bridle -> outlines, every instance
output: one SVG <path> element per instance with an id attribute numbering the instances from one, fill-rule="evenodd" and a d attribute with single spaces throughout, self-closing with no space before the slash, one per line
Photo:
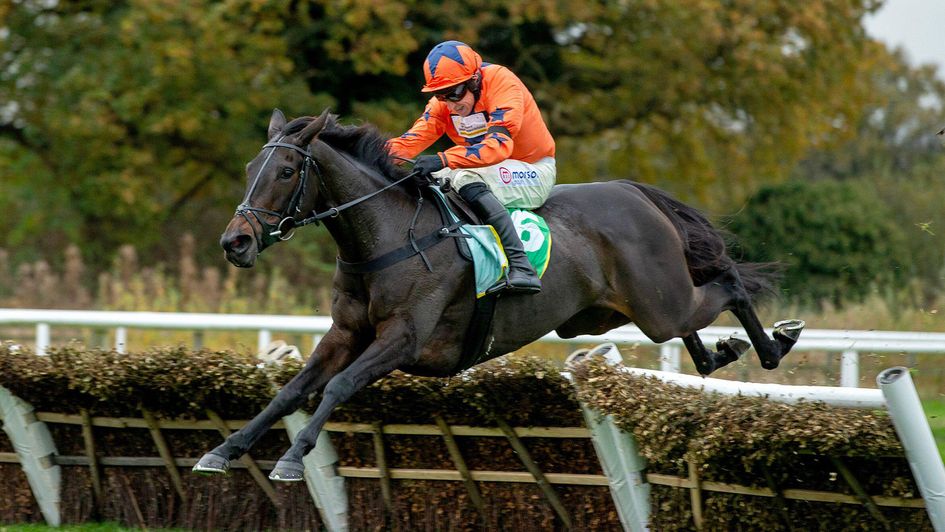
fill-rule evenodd
<path id="1" fill-rule="evenodd" d="M 238 206 L 234 216 L 242 216 L 252 228 L 259 251 L 276 242 L 291 239 L 296 228 L 318 222 L 323 219 L 337 217 L 342 211 L 372 198 L 414 177 L 418 172 L 412 171 L 401 178 L 375 191 L 320 213 L 313 209 L 309 216 L 301 219 L 295 218 L 301 211 L 301 202 L 305 195 L 308 177 L 313 169 L 318 181 L 318 185 L 325 186 L 322 174 L 310 151 L 293 144 L 282 142 L 284 136 L 263 146 L 270 149 L 245 196 L 243 202 Z M 423 251 L 449 238 L 468 238 L 469 235 L 457 230 L 466 223 L 455 218 L 442 226 L 418 239 L 414 233 L 423 203 L 423 193 L 417 197 L 417 207 L 407 232 L 408 242 L 402 246 L 370 260 L 351 263 L 338 258 L 338 266 L 341 271 L 352 274 L 362 274 L 376 272 L 416 255 L 420 255 L 427 269 L 432 272 L 432 266 Z M 304 157 L 298 181 L 288 203 L 281 212 L 251 206 L 249 202 L 258 185 L 259 179 L 277 148 L 286 148 L 295 151 Z M 278 225 L 274 225 L 264 220 L 259 214 L 279 219 Z M 257 233 L 256 227 L 249 218 L 250 213 L 256 220 L 263 234 Z M 413 163 L 408 158 L 395 157 Z"/>
<path id="2" fill-rule="evenodd" d="M 301 202 L 305 195 L 309 173 L 313 169 L 319 184 L 324 184 L 321 171 L 311 152 L 294 144 L 282 142 L 284 136 L 275 141 L 264 144 L 263 149 L 270 149 L 243 200 L 236 209 L 234 216 L 242 216 L 251 227 L 259 250 L 279 241 L 290 240 L 294 235 L 295 229 L 313 223 L 317 225 L 321 219 L 337 217 L 342 211 L 369 199 L 411 178 L 414 174 L 410 173 L 382 188 L 336 207 L 332 207 L 321 213 L 312 210 L 309 216 L 297 220 L 296 215 L 301 213 Z M 279 212 L 249 205 L 262 174 L 277 148 L 286 148 L 297 152 L 304 158 L 295 188 L 286 206 Z M 260 214 L 279 219 L 278 224 L 274 225 L 265 220 Z M 257 232 L 256 227 L 248 217 L 252 214 L 260 228 L 261 234 Z"/>

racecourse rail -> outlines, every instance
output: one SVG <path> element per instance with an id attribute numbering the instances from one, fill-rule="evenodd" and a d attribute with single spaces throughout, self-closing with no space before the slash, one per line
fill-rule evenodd
<path id="1" fill-rule="evenodd" d="M 274 332 L 312 335 L 312 345 L 316 344 L 331 326 L 331 317 L 322 316 L 140 312 L 19 309 L 0 309 L 0 326 L 35 326 L 35 352 L 43 355 L 51 344 L 51 327 L 73 326 L 114 330 L 115 349 L 120 352 L 127 350 L 127 329 L 194 330 L 194 344 L 200 347 L 203 331 L 257 331 L 259 352 L 265 350 L 272 340 Z M 945 353 L 945 333 L 806 329 L 794 349 L 798 351 L 840 352 L 840 387 L 858 387 L 860 374 L 859 357 L 861 352 L 918 354 L 929 353 Z M 661 344 L 654 343 L 634 326 L 624 326 L 598 336 L 586 335 L 565 339 L 552 332 L 537 341 L 581 345 L 612 342 L 618 345 L 660 346 L 660 370 L 679 373 L 683 341 L 676 338 Z M 720 338 L 731 336 L 747 339 L 744 330 L 735 326 L 712 326 L 699 331 L 700 336 L 706 343 L 713 343 Z"/>

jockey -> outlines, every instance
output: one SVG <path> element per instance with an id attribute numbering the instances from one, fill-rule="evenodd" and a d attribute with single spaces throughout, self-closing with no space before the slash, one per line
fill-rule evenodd
<path id="1" fill-rule="evenodd" d="M 506 208 L 534 209 L 540 207 L 547 198 L 556 181 L 555 144 L 531 93 L 517 76 L 503 66 L 483 62 L 479 54 L 463 42 L 447 41 L 434 46 L 424 62 L 425 84 L 421 91 L 432 94 L 423 114 L 406 133 L 388 142 L 389 152 L 395 157 L 412 158 L 430 146 L 445 133 L 457 145 L 436 154 L 419 156 L 414 166 L 419 184 L 428 184 L 431 179 L 448 180 L 482 220 L 493 226 L 501 241 L 509 262 L 508 288 L 513 292 L 538 293 L 542 285 L 529 261 Z"/>

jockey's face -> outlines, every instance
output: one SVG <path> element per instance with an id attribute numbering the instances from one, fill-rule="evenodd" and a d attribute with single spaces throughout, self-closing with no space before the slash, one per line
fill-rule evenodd
<path id="1" fill-rule="evenodd" d="M 444 100 L 443 101 L 449 109 L 451 113 L 456 114 L 463 117 L 468 116 L 472 113 L 475 103 L 475 95 L 471 90 L 467 90 L 462 98 L 455 102 L 448 99 Z"/>

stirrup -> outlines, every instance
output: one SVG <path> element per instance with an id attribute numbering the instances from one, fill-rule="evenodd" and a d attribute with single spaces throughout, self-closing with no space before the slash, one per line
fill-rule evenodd
<path id="1" fill-rule="evenodd" d="M 516 286 L 512 285 L 507 277 L 506 277 L 496 282 L 496 283 L 484 291 L 485 295 L 490 295 L 499 292 L 507 291 L 511 293 L 522 294 L 536 294 L 541 291 L 541 287 L 530 287 Z"/>
<path id="2" fill-rule="evenodd" d="M 498 281 L 490 287 L 485 290 L 484 295 L 491 295 L 500 292 L 504 291 L 509 286 L 507 280 L 504 278 Z"/>
<path id="3" fill-rule="evenodd" d="M 513 293 L 528 294 L 536 294 L 541 292 L 541 286 L 522 286 L 524 285 L 516 286 L 508 282 L 507 290 Z"/>
<path id="4" fill-rule="evenodd" d="M 512 272 L 507 276 L 508 288 L 511 292 L 529 294 L 539 293 L 541 290 L 541 282 L 536 273 L 535 274 L 532 270 L 531 275 L 523 275 L 519 281 L 523 283 L 530 283 L 528 284 L 520 284 L 518 285 L 512 284 Z M 518 273 L 522 273 L 521 269 Z"/>

